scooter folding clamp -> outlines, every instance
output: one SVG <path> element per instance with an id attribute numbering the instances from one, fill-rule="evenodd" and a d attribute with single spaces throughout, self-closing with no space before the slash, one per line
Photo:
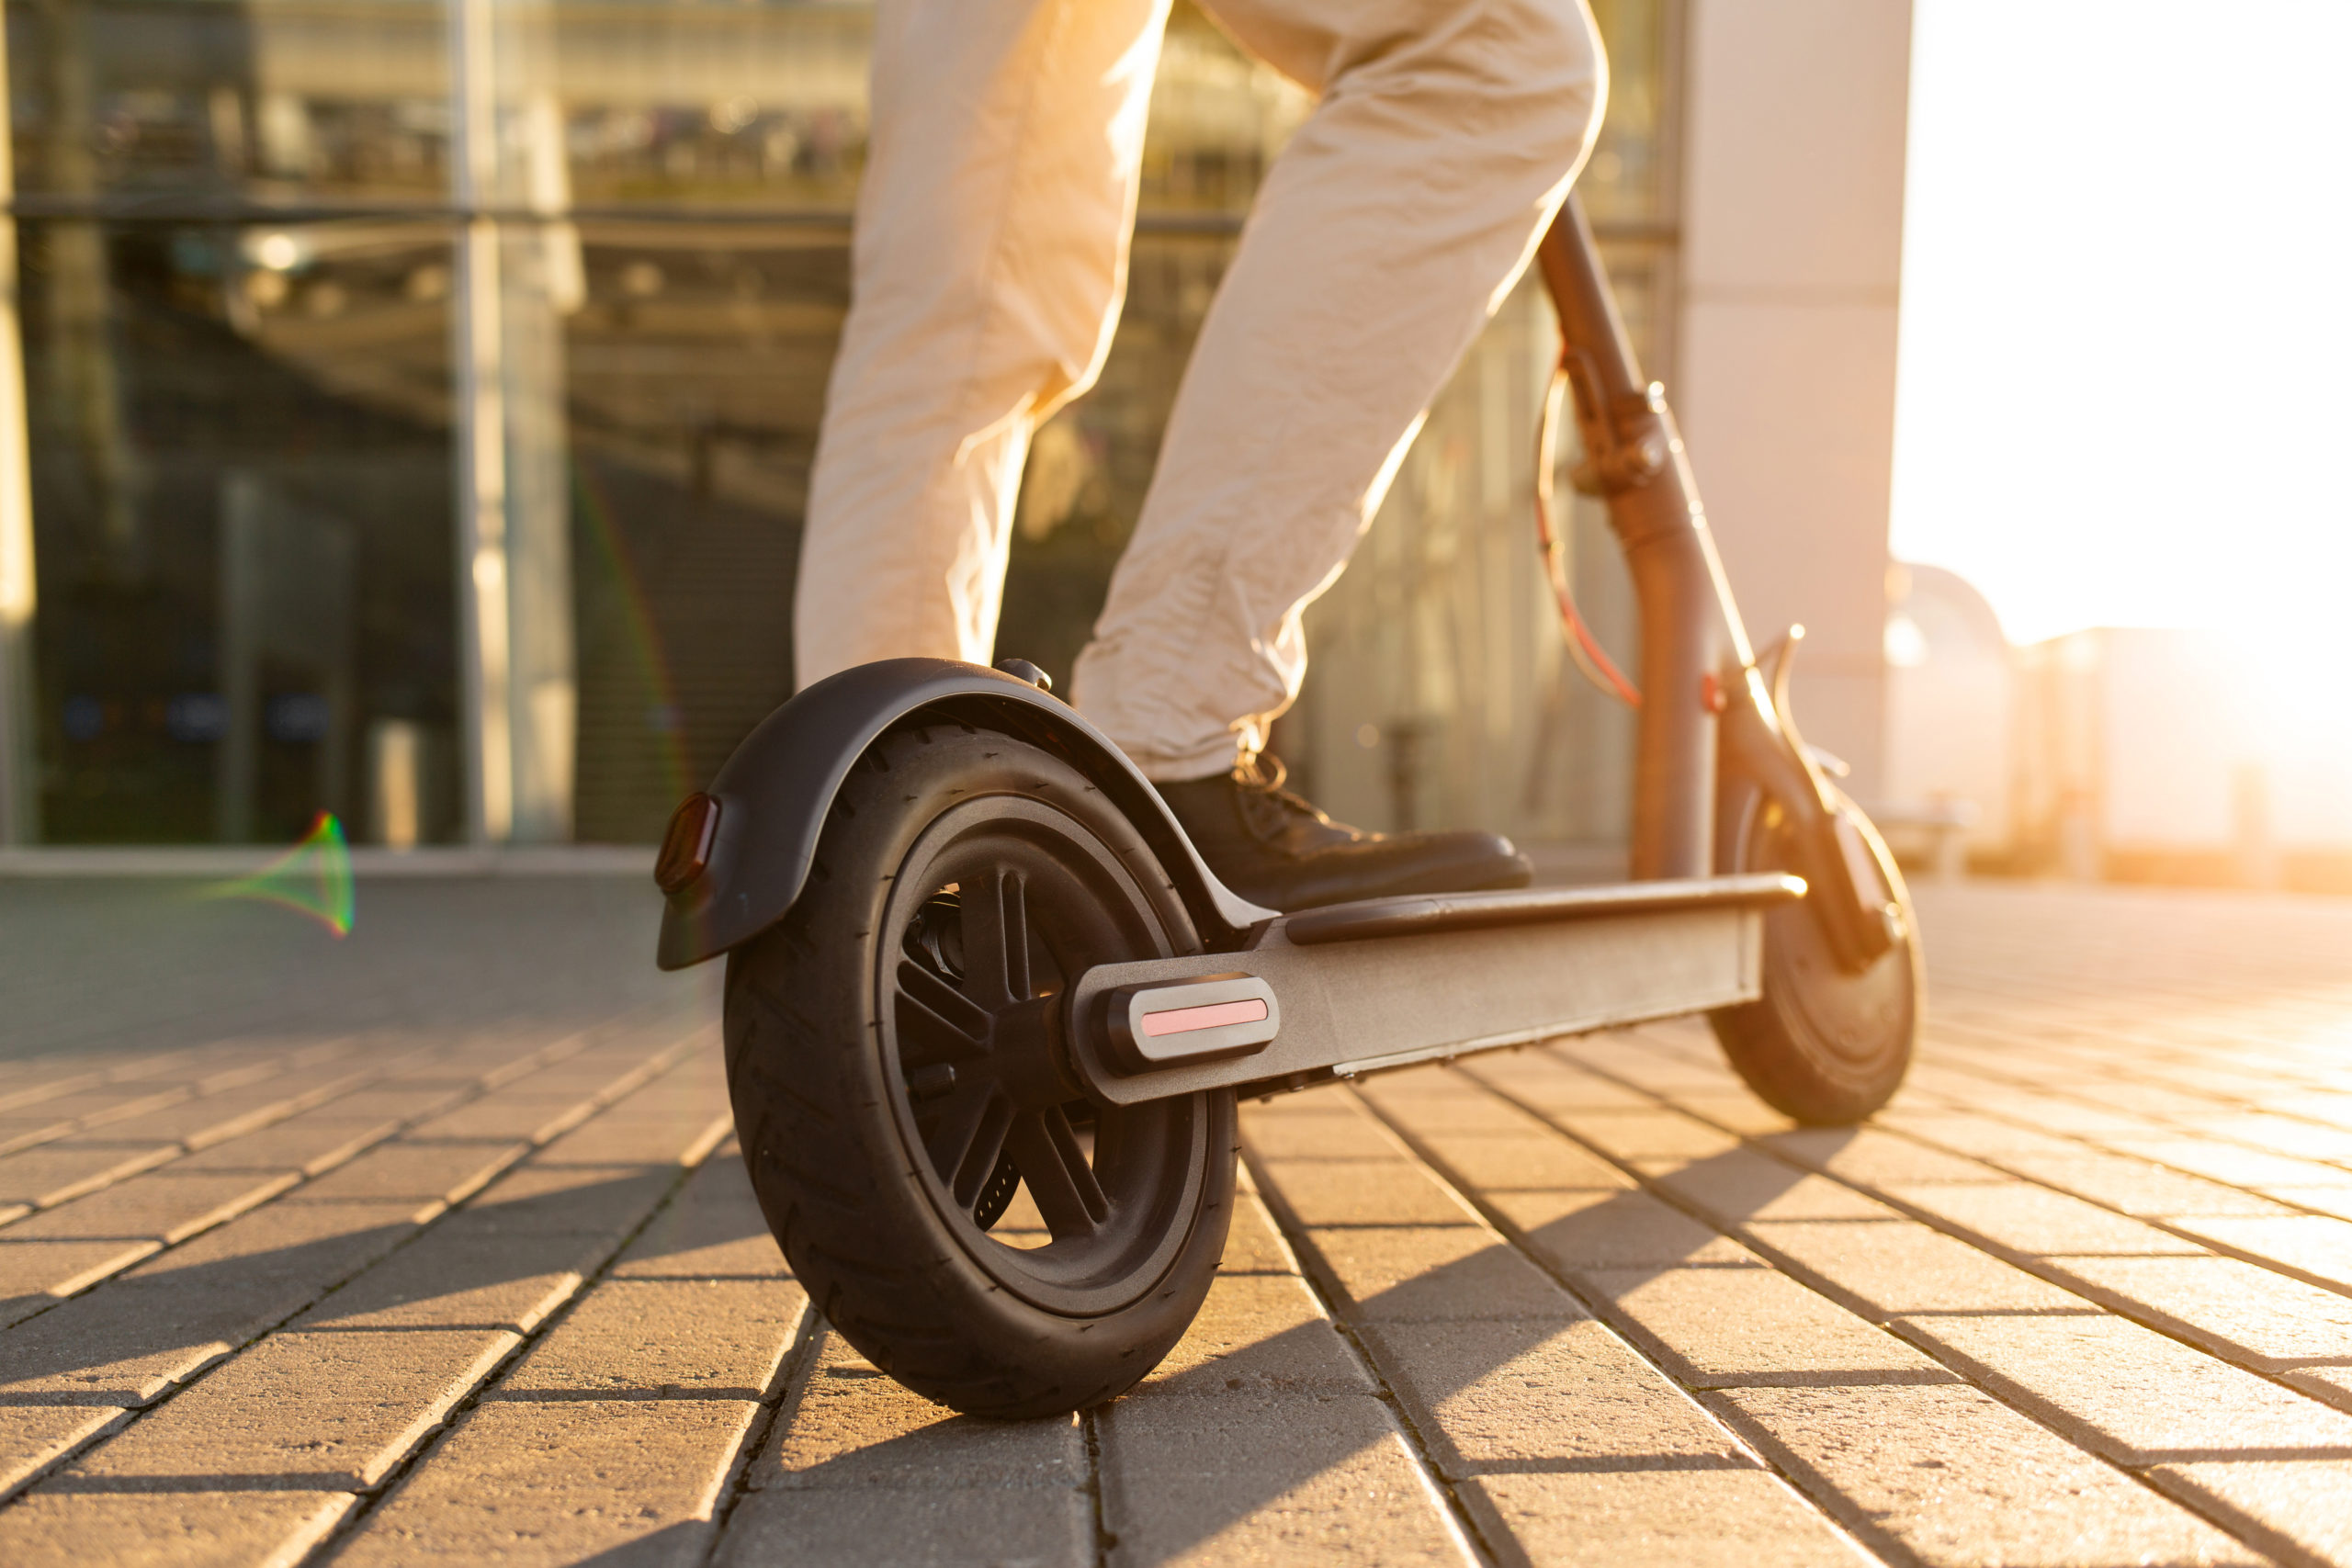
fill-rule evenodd
<path id="1" fill-rule="evenodd" d="M 1104 1036 L 1112 1064 L 1127 1074 L 1249 1055 L 1261 1051 L 1277 1036 L 1281 1024 L 1280 1004 L 1271 985 L 1261 976 L 1236 971 L 1163 982 L 1117 987 L 1102 998 Z"/>

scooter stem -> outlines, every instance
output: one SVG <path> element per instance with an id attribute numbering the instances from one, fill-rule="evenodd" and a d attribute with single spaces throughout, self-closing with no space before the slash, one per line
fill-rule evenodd
<path id="1" fill-rule="evenodd" d="M 1579 488 L 1602 496 L 1634 584 L 1641 621 L 1639 724 L 1630 874 L 1635 879 L 1703 876 L 1713 871 L 1719 713 L 1746 695 L 1730 673 L 1752 668 L 1755 660 L 1723 570 L 1679 431 L 1661 387 L 1644 378 L 1602 271 L 1594 236 L 1573 192 L 1536 251 L 1538 266 L 1559 315 L 1586 460 L 1577 475 Z"/>
<path id="2" fill-rule="evenodd" d="M 1860 971 L 1894 941 L 1889 894 L 1793 724 L 1783 690 L 1776 697 L 1757 665 L 1716 548 L 1681 438 L 1661 386 L 1643 378 L 1579 202 L 1572 192 L 1537 250 L 1537 262 L 1560 319 L 1585 457 L 1575 475 L 1579 490 L 1602 497 L 1634 585 L 1641 621 L 1639 713 L 1630 869 L 1634 880 L 1704 876 L 1720 869 L 1714 837 L 1724 798 L 1724 767 L 1759 788 L 1792 818 L 1798 866 L 1811 886 L 1808 904 L 1844 965 Z"/>

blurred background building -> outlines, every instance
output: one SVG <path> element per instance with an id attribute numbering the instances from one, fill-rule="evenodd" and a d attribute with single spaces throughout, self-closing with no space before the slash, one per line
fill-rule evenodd
<path id="1" fill-rule="evenodd" d="M 792 685 L 788 612 L 806 481 L 825 377 L 846 303 L 849 218 L 865 142 L 868 6 L 777 0 L 14 0 L 6 6 L 8 313 L 0 321 L 0 846 L 287 842 L 326 809 L 378 845 L 642 843 Z M 1799 700 L 1814 739 L 1851 763 L 1858 795 L 1885 794 L 1887 518 L 1909 41 L 1907 0 L 1596 0 L 1615 73 L 1607 122 L 1581 187 L 1646 364 L 1675 395 L 1733 578 L 1758 638 L 1806 623 Z M 1629 784 L 1630 716 L 1580 684 L 1562 657 L 1532 543 L 1532 425 L 1556 343 L 1539 288 L 1515 293 L 1441 398 L 1353 567 L 1308 617 L 1315 673 L 1275 743 L 1312 795 L 1369 827 L 1493 824 L 1536 846 L 1558 874 L 1606 874 L 1622 855 Z M 1025 482 L 1000 646 L 1066 676 L 1137 510 L 1178 375 L 1264 169 L 1310 105 L 1180 3 L 1155 97 L 1129 301 L 1102 385 L 1039 433 Z M 1591 619 L 1622 661 L 1633 652 L 1631 595 L 1596 507 L 1576 505 L 1572 573 Z"/>
<path id="2" fill-rule="evenodd" d="M 1987 603 L 1958 575 L 1933 567 L 1899 565 L 1892 570 L 1885 649 L 1888 686 L 1885 792 L 1875 804 L 1891 839 L 1915 861 L 2013 874 L 2165 884 L 2352 893 L 2352 767 L 2339 733 L 2297 707 L 2246 640 L 2210 630 L 2098 626 L 2013 648 Z"/>

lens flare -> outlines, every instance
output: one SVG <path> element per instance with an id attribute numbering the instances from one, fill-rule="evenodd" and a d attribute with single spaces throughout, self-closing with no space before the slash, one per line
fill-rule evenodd
<path id="1" fill-rule="evenodd" d="M 646 704 L 668 802 L 682 799 L 692 786 L 682 728 L 682 709 L 643 577 L 616 519 L 616 513 L 593 466 L 575 460 L 572 466 L 574 487 L 589 547 L 597 554 L 620 592 L 624 636 L 639 699 Z"/>
<path id="2" fill-rule="evenodd" d="M 341 939 L 352 930 L 355 917 L 355 892 L 349 854 L 342 824 L 333 813 L 321 811 L 303 838 L 292 848 L 250 876 L 216 885 L 207 890 L 206 897 L 246 899 L 275 903 L 311 917 Z"/>

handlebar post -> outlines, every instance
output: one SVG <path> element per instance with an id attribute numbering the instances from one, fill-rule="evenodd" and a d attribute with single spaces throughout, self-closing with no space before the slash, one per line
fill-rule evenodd
<path id="1" fill-rule="evenodd" d="M 1640 682 L 1644 694 L 1637 741 L 1631 873 L 1635 879 L 1701 876 L 1713 872 L 1719 715 L 1725 701 L 1744 700 L 1743 682 L 1725 681 L 1726 672 L 1753 665 L 1753 656 L 1718 556 L 1684 447 L 1661 386 L 1645 381 L 1603 275 L 1594 235 L 1573 192 L 1537 250 L 1537 264 L 1560 321 L 1585 453 L 1578 484 L 1601 495 L 1634 583 L 1641 621 Z"/>

